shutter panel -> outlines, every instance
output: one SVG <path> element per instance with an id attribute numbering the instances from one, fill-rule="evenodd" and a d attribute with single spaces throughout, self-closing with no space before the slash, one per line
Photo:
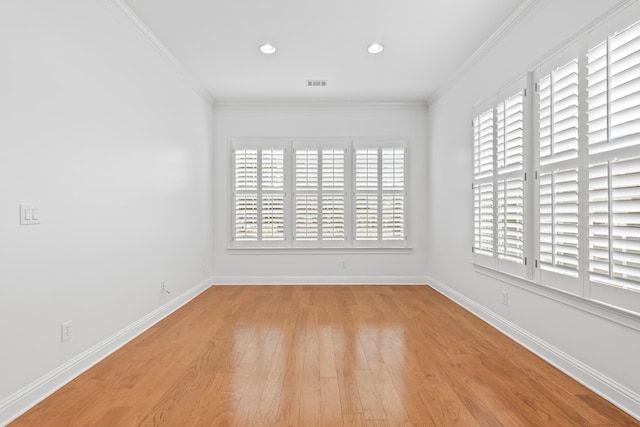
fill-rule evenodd
<path id="1" fill-rule="evenodd" d="M 545 165 L 571 159 L 577 159 L 578 155 L 578 61 L 574 60 L 556 70 L 539 81 L 539 148 L 540 164 Z"/>
<path id="2" fill-rule="evenodd" d="M 524 263 L 524 179 L 507 179 L 498 181 L 498 197 L 497 201 L 498 217 L 498 257 L 521 264 Z"/>
<path id="3" fill-rule="evenodd" d="M 235 151 L 235 191 L 246 190 L 257 191 L 258 179 L 258 149 L 240 149 Z"/>
<path id="4" fill-rule="evenodd" d="M 618 147 L 640 144 L 640 22 L 610 38 L 609 84 L 610 118 L 610 129 L 609 144 Z"/>
<path id="5" fill-rule="evenodd" d="M 493 256 L 494 250 L 494 229 L 493 212 L 494 208 L 493 203 L 493 183 L 489 183 L 479 184 L 474 186 L 474 252 L 483 255 Z"/>
<path id="6" fill-rule="evenodd" d="M 404 190 L 404 171 L 405 161 L 403 148 L 392 148 L 386 149 L 382 149 L 382 186 L 383 190 Z"/>
<path id="7" fill-rule="evenodd" d="M 590 271 L 592 280 L 624 285 L 626 281 L 640 282 L 640 158 L 633 158 L 602 163 L 591 166 L 589 177 L 589 219 L 590 231 L 589 235 Z"/>
<path id="8" fill-rule="evenodd" d="M 519 171 L 523 170 L 524 102 L 523 92 L 521 91 L 502 102 L 496 108 L 496 149 L 498 173 L 506 173 L 514 171 Z"/>
<path id="9" fill-rule="evenodd" d="M 578 168 L 540 174 L 540 258 L 541 268 L 570 276 L 577 277 L 579 264 L 578 243 Z"/>
<path id="10" fill-rule="evenodd" d="M 257 194 L 235 194 L 235 226 L 234 235 L 236 241 L 256 241 L 258 238 L 258 219 Z"/>
<path id="11" fill-rule="evenodd" d="M 362 190 L 367 191 L 367 190 L 376 191 L 378 190 L 378 149 L 357 149 L 355 153 L 356 157 L 356 167 L 355 165 L 356 173 L 356 191 Z"/>
<path id="12" fill-rule="evenodd" d="M 322 215 L 322 240 L 343 240 L 346 238 L 345 231 L 345 194 L 322 194 L 322 205 L 321 209 Z"/>
<path id="13" fill-rule="evenodd" d="M 345 184 L 345 149 L 322 149 L 322 190 L 338 190 L 343 191 Z"/>
<path id="14" fill-rule="evenodd" d="M 284 149 L 262 149 L 262 190 L 277 190 L 282 191 L 284 187 Z"/>
<path id="15" fill-rule="evenodd" d="M 493 171 L 493 165 L 494 123 L 493 110 L 489 110 L 479 115 L 474 121 L 474 174 L 475 178 L 480 178 L 490 176 Z"/>
<path id="16" fill-rule="evenodd" d="M 234 205 L 234 241 L 258 241 L 258 149 L 236 149 L 234 157 L 234 178 L 235 182 Z"/>
<path id="17" fill-rule="evenodd" d="M 356 240 L 378 240 L 378 193 L 360 193 L 355 195 L 355 204 L 356 208 L 355 217 L 355 236 Z"/>
<path id="18" fill-rule="evenodd" d="M 621 148 L 640 144 L 640 22 L 611 37 L 606 41 L 589 50 L 587 55 L 588 67 L 588 121 L 590 154 L 595 154 L 603 151 Z"/>
<path id="19" fill-rule="evenodd" d="M 296 240 L 318 240 L 318 198 L 317 194 L 296 194 L 295 199 L 295 235 Z"/>
<path id="20" fill-rule="evenodd" d="M 405 240 L 405 229 L 404 224 L 405 206 L 404 202 L 405 198 L 404 194 L 382 194 L 382 240 Z"/>
<path id="21" fill-rule="evenodd" d="M 261 211 L 262 221 L 262 240 L 269 241 L 280 241 L 284 240 L 284 194 L 263 194 L 262 197 Z"/>
<path id="22" fill-rule="evenodd" d="M 295 185 L 297 190 L 317 190 L 318 186 L 318 149 L 297 149 L 295 152 Z"/>
<path id="23" fill-rule="evenodd" d="M 638 158 L 640 142 L 640 22 L 611 36 L 604 42 L 589 50 L 587 54 L 588 107 L 587 116 L 589 151 L 589 269 L 591 280 L 623 288 L 640 289 L 640 197 L 640 158 Z"/>

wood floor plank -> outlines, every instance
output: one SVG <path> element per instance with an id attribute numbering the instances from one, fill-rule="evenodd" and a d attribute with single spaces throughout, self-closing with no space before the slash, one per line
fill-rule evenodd
<path id="1" fill-rule="evenodd" d="M 214 286 L 17 419 L 11 426 L 324 426 L 472 427 L 479 426 L 640 426 L 638 422 L 479 319 L 426 286 Z"/>

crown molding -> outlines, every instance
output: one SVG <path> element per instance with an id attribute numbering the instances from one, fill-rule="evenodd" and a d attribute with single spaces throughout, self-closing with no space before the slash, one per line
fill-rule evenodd
<path id="1" fill-rule="evenodd" d="M 142 20 L 123 0 L 104 0 L 111 3 L 125 15 L 138 29 L 157 50 L 163 56 L 178 70 L 197 94 L 210 105 L 214 103 L 213 99 L 210 93 L 195 79 L 191 75 L 146 24 Z"/>
<path id="2" fill-rule="evenodd" d="M 501 25 L 455 72 L 428 97 L 427 102 L 428 106 L 432 104 L 457 83 L 460 78 L 476 64 L 495 46 L 511 32 L 513 28 L 534 10 L 539 5 L 550 0 L 525 0 Z"/>
<path id="3" fill-rule="evenodd" d="M 411 111 L 426 112 L 429 106 L 424 102 L 362 102 L 340 101 L 330 102 L 326 101 L 308 102 L 295 101 L 289 102 L 258 102 L 217 102 L 213 104 L 214 111 L 246 111 L 269 112 L 330 112 L 377 111 Z"/>

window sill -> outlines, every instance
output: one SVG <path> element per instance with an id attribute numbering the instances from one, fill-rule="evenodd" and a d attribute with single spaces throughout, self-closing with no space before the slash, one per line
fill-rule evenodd
<path id="1" fill-rule="evenodd" d="M 325 255 L 348 254 L 408 254 L 413 252 L 413 247 L 324 247 L 254 247 L 228 247 L 227 252 L 232 255 L 254 254 L 267 255 L 297 254 L 300 255 Z"/>
<path id="2" fill-rule="evenodd" d="M 640 332 L 640 313 L 638 313 L 608 304 L 607 303 L 566 292 L 534 281 L 529 279 L 497 270 L 490 267 L 480 265 L 471 261 L 474 271 L 483 275 L 519 288 L 537 295 L 545 297 L 568 306 L 597 316 Z"/>

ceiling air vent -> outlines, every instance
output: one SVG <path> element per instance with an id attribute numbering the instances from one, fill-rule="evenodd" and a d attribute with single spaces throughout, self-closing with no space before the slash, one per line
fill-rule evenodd
<path id="1" fill-rule="evenodd" d="M 306 80 L 306 85 L 309 87 L 322 87 L 327 86 L 327 81 L 325 80 Z"/>

